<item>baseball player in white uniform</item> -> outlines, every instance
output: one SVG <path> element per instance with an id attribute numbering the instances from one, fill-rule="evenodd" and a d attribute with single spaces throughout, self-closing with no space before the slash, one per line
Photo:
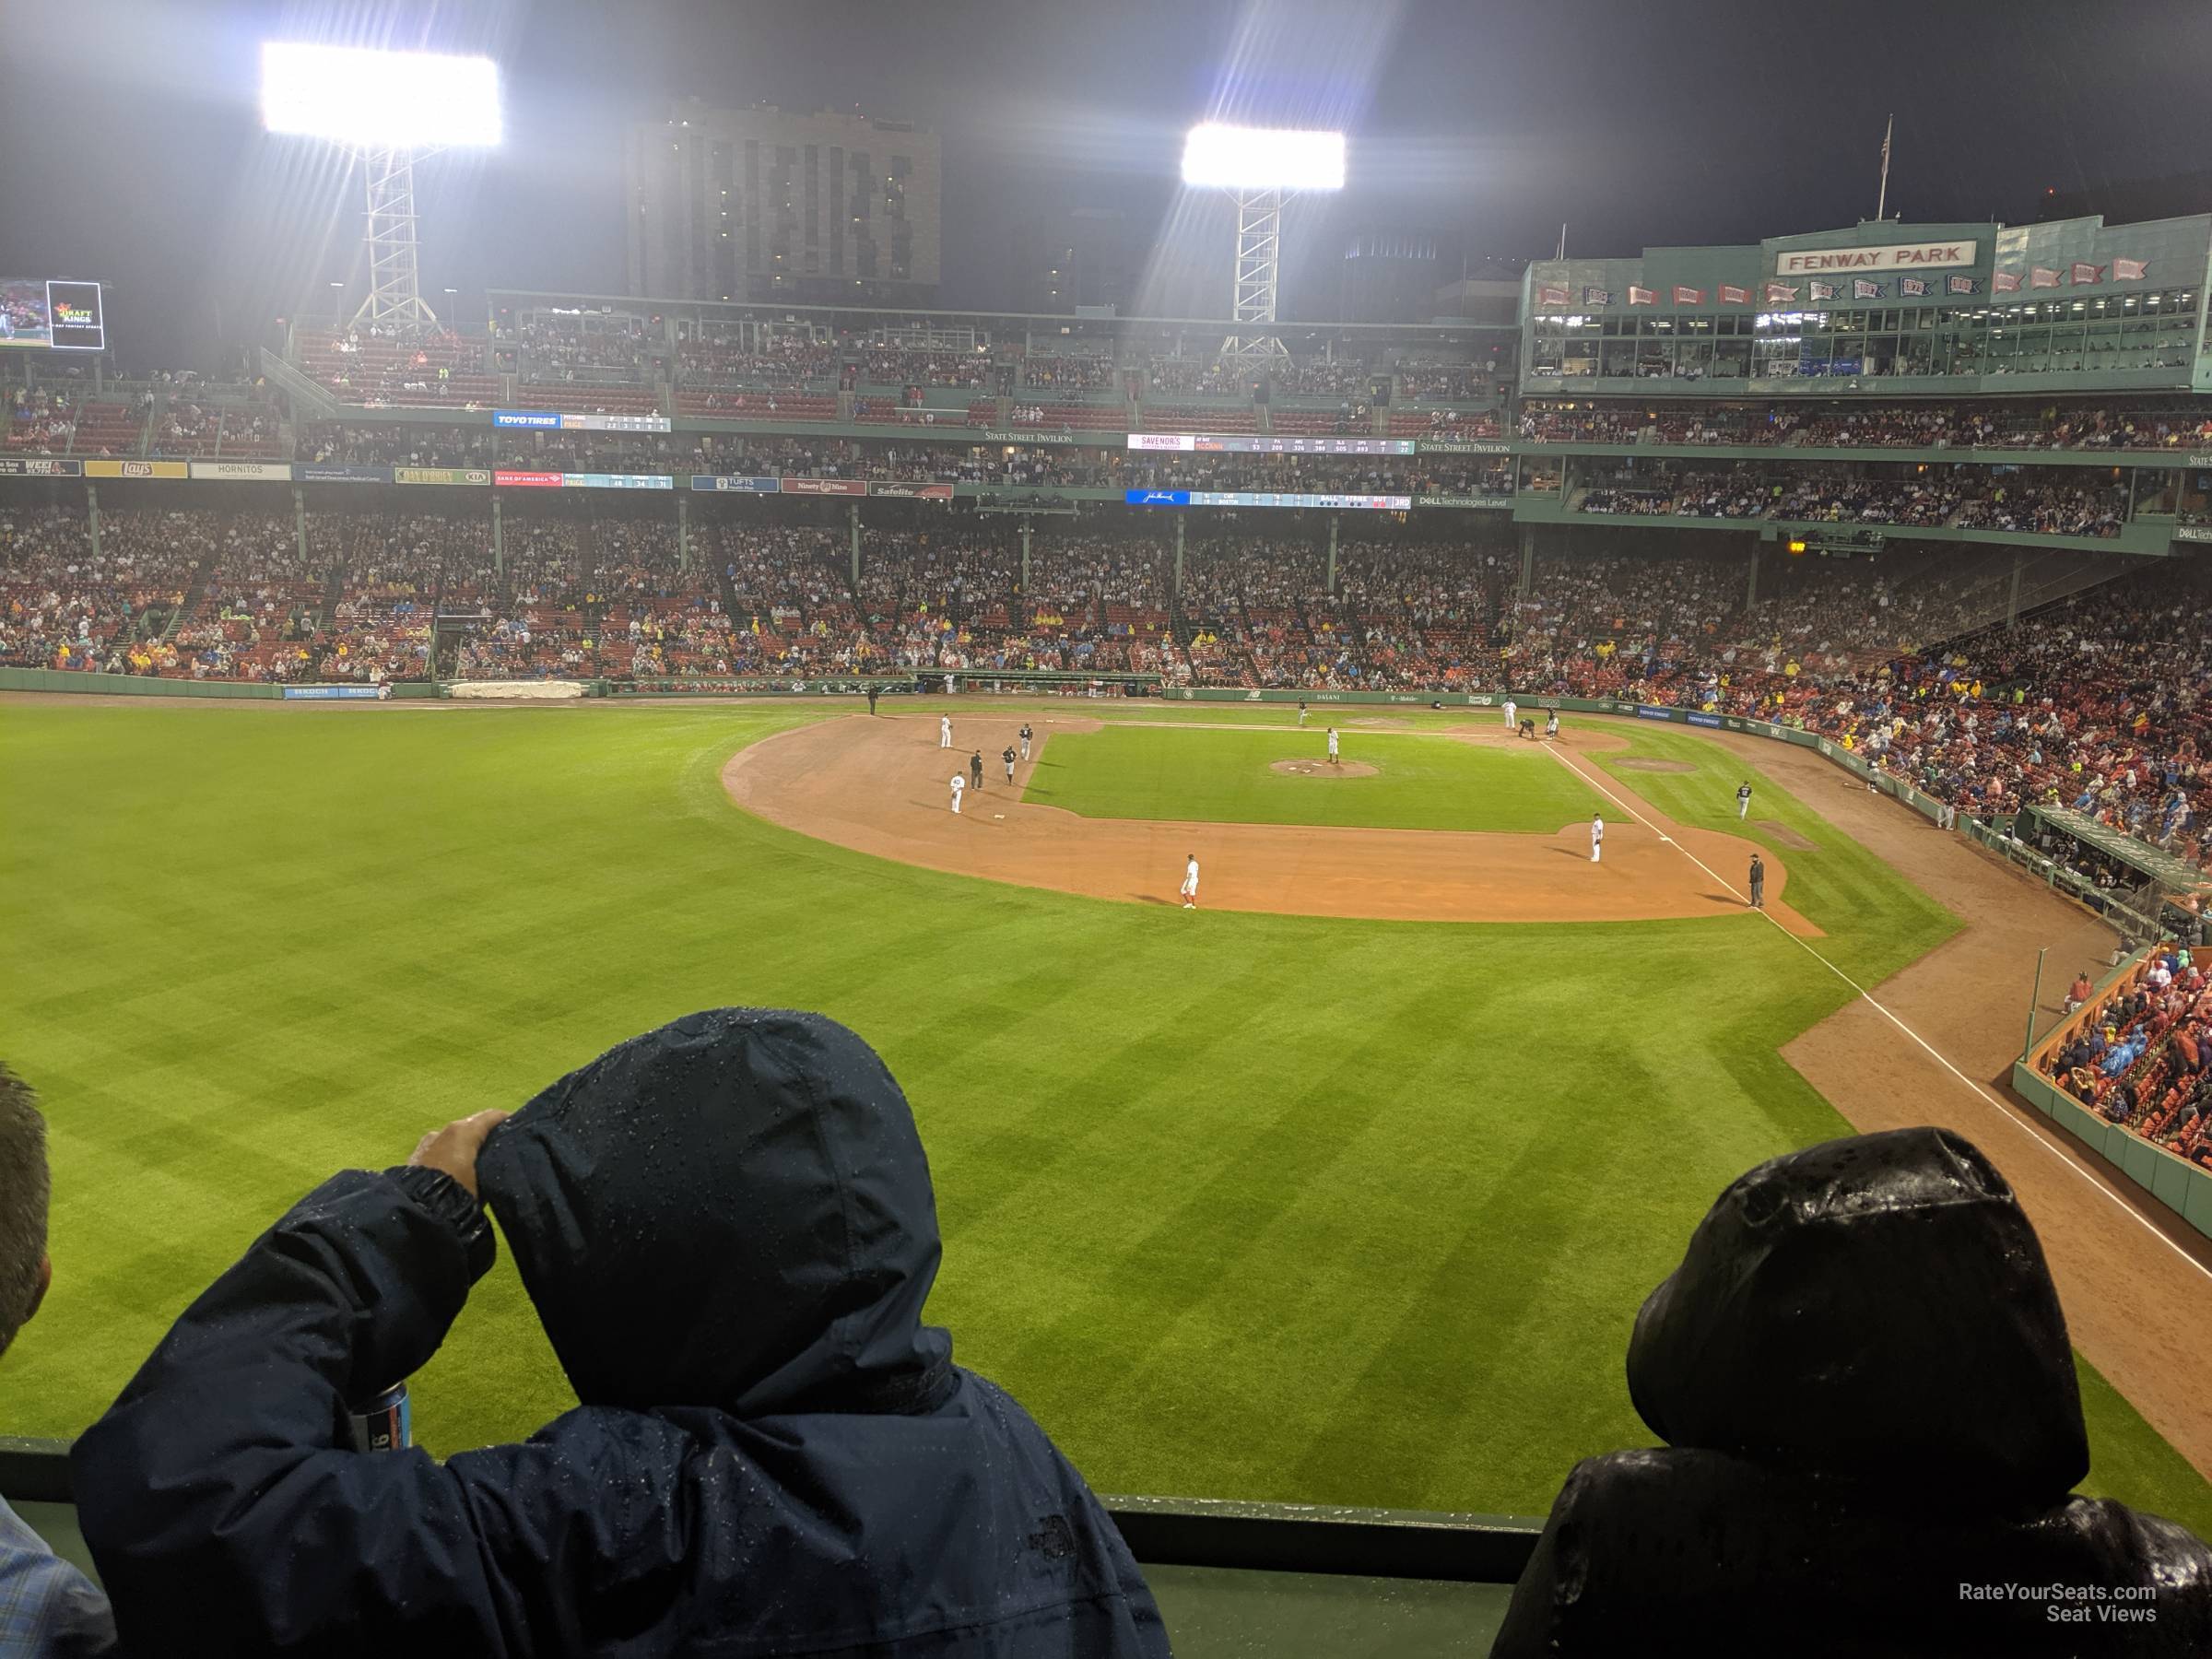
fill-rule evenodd
<path id="1" fill-rule="evenodd" d="M 1183 909 L 1194 911 L 1199 881 L 1199 865 L 1194 854 L 1188 854 L 1185 872 L 1180 889 Z"/>
<path id="2" fill-rule="evenodd" d="M 1595 865 L 1601 862 L 1602 846 L 1605 826 L 1601 815 L 1594 814 L 1590 829 L 1591 849 L 1591 862 Z"/>
<path id="3" fill-rule="evenodd" d="M 950 780 L 951 795 L 950 809 L 954 815 L 960 815 L 963 793 L 968 784 L 963 775 L 956 773 Z"/>
<path id="4" fill-rule="evenodd" d="M 1339 764 L 1339 736 L 1335 728 L 1332 726 L 1327 729 L 1327 758 L 1331 764 Z"/>
<path id="5" fill-rule="evenodd" d="M 1504 723 L 1509 732 L 1517 729 L 1518 708 L 1515 701 L 1510 695 L 1503 703 Z"/>
<path id="6" fill-rule="evenodd" d="M 940 717 L 940 749 L 952 747 L 952 726 L 948 714 Z"/>

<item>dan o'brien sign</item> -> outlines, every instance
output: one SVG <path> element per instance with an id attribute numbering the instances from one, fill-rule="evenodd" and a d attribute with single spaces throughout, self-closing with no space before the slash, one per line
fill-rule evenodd
<path id="1" fill-rule="evenodd" d="M 1777 254 L 1776 275 L 1783 276 L 1837 272 L 1863 272 L 1928 269 L 1975 265 L 1979 244 L 1971 240 L 1938 242 L 1867 247 L 1785 250 Z"/>

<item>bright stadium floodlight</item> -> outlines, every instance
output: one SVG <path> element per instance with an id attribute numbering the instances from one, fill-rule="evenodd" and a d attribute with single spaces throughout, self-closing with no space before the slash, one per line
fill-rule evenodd
<path id="1" fill-rule="evenodd" d="M 1193 127 L 1186 137 L 1182 159 L 1182 182 L 1194 188 L 1270 188 L 1290 191 L 1342 189 L 1345 182 L 1345 138 L 1342 133 L 1245 127 L 1210 123 Z"/>
<path id="2" fill-rule="evenodd" d="M 367 233 L 371 285 L 355 322 L 399 329 L 437 325 L 436 315 L 421 297 L 413 186 L 413 162 L 442 148 L 495 147 L 502 138 L 498 68 L 488 58 L 273 41 L 263 44 L 261 99 L 264 127 L 272 134 L 312 136 L 337 144 L 363 159 L 367 182 Z"/>
<path id="3" fill-rule="evenodd" d="M 1288 193 L 1343 189 L 1346 175 L 1344 135 L 1339 132 L 1261 128 L 1206 122 L 1186 135 L 1182 169 L 1182 182 L 1188 187 L 1229 191 L 1236 203 L 1238 220 L 1232 316 L 1235 328 L 1224 342 L 1222 356 L 1241 361 L 1285 359 L 1288 354 L 1274 332 L 1280 251 L 1282 206 Z"/>
<path id="4" fill-rule="evenodd" d="M 450 147 L 497 146 L 502 137 L 497 65 L 488 58 L 271 41 L 262 47 L 262 107 L 265 128 L 270 132 L 323 137 L 358 149 L 403 148 L 419 151 Z"/>

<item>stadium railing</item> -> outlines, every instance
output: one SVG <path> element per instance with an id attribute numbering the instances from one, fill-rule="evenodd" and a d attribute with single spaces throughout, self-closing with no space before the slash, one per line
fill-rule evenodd
<path id="1" fill-rule="evenodd" d="M 1265 1653 L 1273 1659 L 1430 1659 L 1487 1651 L 1541 1529 L 1540 1521 L 1524 1518 L 1257 1502 L 1109 1496 L 1103 1500 L 1147 1577 L 1182 1659 Z M 98 1577 L 75 1518 L 65 1441 L 0 1436 L 0 1496 L 62 1556 Z"/>

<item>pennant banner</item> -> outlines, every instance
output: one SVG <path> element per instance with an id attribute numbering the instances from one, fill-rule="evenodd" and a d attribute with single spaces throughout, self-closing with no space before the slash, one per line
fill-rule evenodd
<path id="1" fill-rule="evenodd" d="M 1742 304 L 1748 303 L 1750 296 L 1747 289 L 1732 285 L 1721 284 L 1718 290 L 1720 301 L 1724 304 Z"/>
<path id="2" fill-rule="evenodd" d="M 1953 276 L 1947 278 L 1947 291 L 1954 295 L 1972 295 L 1978 291 L 1977 278 L 1970 276 Z"/>
<path id="3" fill-rule="evenodd" d="M 1612 302 L 1612 294 L 1602 287 L 1589 286 L 1583 289 L 1583 300 L 1585 305 L 1598 307 L 1609 306 Z"/>
<path id="4" fill-rule="evenodd" d="M 1880 281 L 1864 278 L 1854 278 L 1853 282 L 1853 296 L 1854 300 L 1867 300 L 1882 298 L 1886 293 L 1886 284 Z"/>
<path id="5" fill-rule="evenodd" d="M 1900 297 L 1927 297 L 1931 291 L 1927 279 L 1911 276 L 1900 277 Z"/>
<path id="6" fill-rule="evenodd" d="M 1685 286 L 1677 285 L 1673 288 L 1673 302 L 1678 306 L 1696 306 L 1704 303 L 1704 290 Z"/>
<path id="7" fill-rule="evenodd" d="M 2031 267 L 2030 275 L 2030 287 L 2033 288 L 2054 288 L 2059 286 L 2060 275 L 2056 270 L 2043 267 Z"/>
<path id="8" fill-rule="evenodd" d="M 2112 263 L 2112 279 L 2118 281 L 2136 281 L 2145 279 L 2147 268 L 2147 263 L 2115 257 Z"/>
<path id="9" fill-rule="evenodd" d="M 1800 286 L 1770 279 L 1764 286 L 1764 298 L 1767 303 L 1777 303 L 1796 300 L 1800 290 Z"/>
<path id="10" fill-rule="evenodd" d="M 2086 262 L 2074 262 L 2071 266 L 2071 284 L 2076 285 L 2092 285 L 2101 280 L 2102 266 Z"/>
<path id="11" fill-rule="evenodd" d="M 1565 285 L 1546 285 L 1538 287 L 1537 300 L 1539 305 L 1565 307 L 1570 301 L 1570 290 Z"/>
<path id="12" fill-rule="evenodd" d="M 1651 289 L 1630 285 L 1628 290 L 1628 298 L 1630 305 L 1655 305 L 1657 298 L 1655 291 Z"/>
<path id="13" fill-rule="evenodd" d="M 1993 274 L 1991 290 L 1994 293 L 2016 292 L 2020 288 L 2020 277 L 2018 273 L 1999 271 Z"/>
<path id="14" fill-rule="evenodd" d="M 1836 284 L 1816 279 L 1810 282 L 1810 298 L 1816 301 L 1832 300 L 1837 297 L 1838 288 Z"/>

